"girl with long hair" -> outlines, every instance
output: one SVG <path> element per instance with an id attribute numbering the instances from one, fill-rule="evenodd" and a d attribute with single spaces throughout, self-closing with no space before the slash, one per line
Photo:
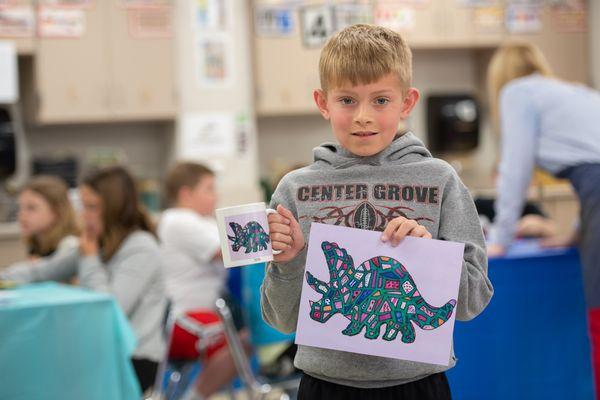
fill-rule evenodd
<path id="1" fill-rule="evenodd" d="M 163 265 L 158 243 L 151 220 L 139 202 L 135 182 L 129 173 L 123 167 L 115 166 L 94 171 L 84 178 L 80 187 L 82 206 L 83 230 L 80 241 L 80 257 L 78 275 L 80 285 L 92 289 L 109 293 L 113 295 L 127 316 L 138 339 L 138 345 L 131 358 L 143 392 L 152 385 L 157 371 L 158 363 L 164 354 L 163 322 L 167 303 L 163 278 Z"/>
<path id="2" fill-rule="evenodd" d="M 28 252 L 28 259 L 14 264 L 8 267 L 0 272 L 0 279 L 13 281 L 21 283 L 50 280 L 67 281 L 76 274 L 78 257 L 78 229 L 74 212 L 69 199 L 67 186 L 60 178 L 52 176 L 39 176 L 32 179 L 21 191 L 18 198 L 19 211 L 18 216 L 22 238 Z"/>

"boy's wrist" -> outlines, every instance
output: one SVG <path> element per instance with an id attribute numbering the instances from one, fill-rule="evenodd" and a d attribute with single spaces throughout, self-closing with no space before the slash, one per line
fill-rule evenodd
<path id="1" fill-rule="evenodd" d="M 288 260 L 284 261 L 277 261 L 275 260 L 272 262 L 270 270 L 272 274 L 279 278 L 285 279 L 285 280 L 297 278 L 299 276 L 303 276 L 304 272 L 304 268 L 306 263 L 306 256 L 307 252 L 303 249 L 297 253 L 294 257 Z"/>

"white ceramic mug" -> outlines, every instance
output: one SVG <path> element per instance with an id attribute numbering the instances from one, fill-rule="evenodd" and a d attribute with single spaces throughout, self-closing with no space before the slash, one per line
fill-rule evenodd
<path id="1" fill-rule="evenodd" d="M 267 208 L 263 202 L 216 209 L 216 217 L 219 231 L 223 261 L 227 268 L 272 261 L 274 254 L 278 254 L 282 251 L 272 250 L 267 215 L 277 211 Z"/>

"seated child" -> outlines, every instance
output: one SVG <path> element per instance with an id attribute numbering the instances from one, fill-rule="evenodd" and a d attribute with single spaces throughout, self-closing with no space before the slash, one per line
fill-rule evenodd
<path id="1" fill-rule="evenodd" d="M 213 215 L 217 200 L 214 173 L 203 165 L 190 162 L 180 162 L 171 169 L 166 180 L 167 197 L 172 207 L 164 211 L 159 222 L 158 231 L 167 267 L 165 273 L 167 292 L 171 302 L 172 310 L 179 314 L 200 308 L 212 309 L 224 288 L 227 274 L 222 262 L 218 229 Z"/>
<path id="2" fill-rule="evenodd" d="M 29 259 L 13 264 L 0 272 L 0 279 L 22 283 L 51 280 L 62 281 L 69 281 L 77 273 L 78 247 L 78 230 L 74 212 L 69 200 L 67 186 L 60 178 L 52 176 L 39 176 L 34 178 L 21 190 L 18 200 L 19 207 L 18 216 L 22 238 L 27 247 Z"/>
<path id="3" fill-rule="evenodd" d="M 446 162 L 433 158 L 420 140 L 411 132 L 398 132 L 398 125 L 407 119 L 419 97 L 419 92 L 411 86 L 412 69 L 411 50 L 399 34 L 386 28 L 362 24 L 348 27 L 335 34 L 322 49 L 319 66 L 321 89 L 314 90 L 314 99 L 322 116 L 330 121 L 333 134 L 338 143 L 321 145 L 314 150 L 315 163 L 285 176 L 274 193 L 270 206 L 279 212 L 268 216 L 273 250 L 282 250 L 268 266 L 261 290 L 263 315 L 268 323 L 285 333 L 296 330 L 310 224 L 314 221 L 382 231 L 381 240 L 396 246 L 406 235 L 462 242 L 465 246 L 456 316 L 460 320 L 469 320 L 480 314 L 490 301 L 493 290 L 487 275 L 487 261 L 484 239 L 475 207 L 468 191 L 455 172 Z M 372 399 L 376 398 L 434 400 L 451 399 L 451 393 L 444 371 L 456 365 L 456 358 L 451 354 L 448 367 L 299 345 L 294 364 L 304 372 L 299 390 L 299 399 Z M 356 215 L 358 207 L 373 211 Z M 339 210 L 333 216 L 331 209 Z"/>
<path id="4" fill-rule="evenodd" d="M 164 211 L 160 221 L 158 231 L 166 264 L 165 271 L 168 295 L 171 301 L 172 310 L 177 315 L 185 314 L 205 324 L 217 321 L 219 317 L 213 312 L 216 300 L 223 296 L 227 274 L 222 262 L 218 229 L 214 214 L 217 198 L 214 173 L 207 166 L 191 162 L 180 162 L 171 169 L 166 180 L 167 195 L 172 207 Z M 208 349 L 201 373 L 193 389 L 186 394 L 188 399 L 208 397 L 230 381 L 237 373 L 227 345 L 223 340 Z M 188 359 L 198 356 L 193 336 L 176 326 L 171 344 L 170 357 Z M 245 342 L 248 334 L 242 330 L 241 334 Z"/>
<path id="5" fill-rule="evenodd" d="M 163 274 L 163 262 L 152 222 L 139 202 L 138 193 L 133 178 L 124 167 L 114 166 L 91 172 L 83 180 L 80 186 L 81 201 L 83 206 L 82 217 L 84 227 L 80 241 L 80 257 L 78 271 L 79 284 L 84 287 L 112 294 L 127 317 L 137 338 L 137 346 L 132 356 L 133 365 L 143 393 L 153 385 L 160 360 L 165 356 L 164 324 L 167 302 Z"/>

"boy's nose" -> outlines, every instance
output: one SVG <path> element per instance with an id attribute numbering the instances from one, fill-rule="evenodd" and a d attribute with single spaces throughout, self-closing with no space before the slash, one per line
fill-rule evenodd
<path id="1" fill-rule="evenodd" d="M 368 105 L 362 105 L 358 107 L 354 116 L 354 122 L 359 125 L 364 126 L 372 122 L 372 117 L 371 119 L 370 111 Z"/>

